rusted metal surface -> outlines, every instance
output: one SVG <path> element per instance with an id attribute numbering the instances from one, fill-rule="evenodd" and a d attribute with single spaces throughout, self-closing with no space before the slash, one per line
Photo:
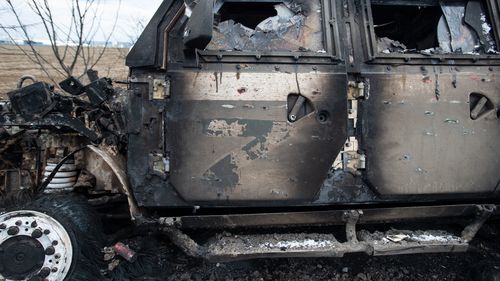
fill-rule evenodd
<path id="1" fill-rule="evenodd" d="M 89 145 L 88 148 L 102 158 L 113 172 L 118 179 L 121 185 L 122 191 L 127 197 L 127 200 L 129 205 L 129 209 L 132 220 L 142 220 L 142 215 L 137 205 L 130 189 L 127 176 L 125 173 L 125 169 L 124 162 L 120 161 L 120 157 L 114 156 L 110 153 L 103 150 L 95 146 Z"/>
<path id="2" fill-rule="evenodd" d="M 345 242 L 339 241 L 333 234 L 301 233 L 238 235 L 226 233 L 216 235 L 203 244 L 199 244 L 188 236 L 172 227 L 166 227 L 164 230 L 174 243 L 180 247 L 189 255 L 193 257 L 200 257 L 212 262 L 225 262 L 261 258 L 316 257 L 342 257 L 349 253 L 362 253 L 375 256 L 428 253 L 459 252 L 466 252 L 469 246 L 465 240 L 451 233 L 444 231 L 421 231 L 399 230 L 393 229 L 386 232 L 371 232 L 364 230 L 354 233 L 355 239 Z"/>
<path id="3" fill-rule="evenodd" d="M 462 232 L 462 239 L 465 241 L 471 241 L 476 235 L 481 228 L 492 215 L 495 211 L 496 210 L 496 206 L 478 206 L 476 212 L 476 217 L 474 221 L 465 228 Z"/>

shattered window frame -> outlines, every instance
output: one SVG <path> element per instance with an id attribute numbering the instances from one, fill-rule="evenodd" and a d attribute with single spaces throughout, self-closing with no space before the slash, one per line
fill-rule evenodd
<path id="1" fill-rule="evenodd" d="M 420 2 L 424 6 L 431 6 L 440 0 L 421 0 L 417 1 L 407 0 L 363 0 L 364 9 L 365 34 L 368 44 L 366 45 L 368 58 L 369 63 L 378 64 L 396 63 L 409 64 L 417 64 L 426 63 L 430 60 L 437 60 L 441 64 L 468 64 L 472 63 L 484 65 L 494 64 L 498 65 L 500 60 L 500 55 L 491 53 L 477 54 L 440 53 L 432 54 L 428 54 L 413 52 L 402 53 L 398 52 L 388 53 L 382 53 L 378 51 L 377 35 L 376 35 L 372 10 L 372 5 L 383 2 L 390 6 L 392 5 L 397 6 L 405 2 Z M 489 18 L 492 31 L 493 40 L 497 47 L 497 52 L 500 52 L 500 3 L 496 0 L 484 0 L 485 8 Z M 499 11 L 497 14 L 493 11 Z"/>
<path id="2" fill-rule="evenodd" d="M 318 0 L 323 8 L 322 11 L 321 22 L 324 52 L 293 50 L 288 51 L 250 50 L 212 50 L 208 49 L 202 50 L 197 50 L 197 54 L 206 62 L 225 62 L 230 63 L 253 62 L 258 61 L 264 63 L 271 63 L 273 62 L 284 63 L 288 62 L 308 64 L 338 64 L 341 62 L 340 55 L 341 53 L 340 48 L 339 33 L 338 26 L 329 23 L 337 21 L 337 8 L 335 3 L 330 0 Z M 227 0 L 226 2 L 232 3 L 245 2 L 263 2 L 278 3 L 283 1 L 273 0 Z"/>

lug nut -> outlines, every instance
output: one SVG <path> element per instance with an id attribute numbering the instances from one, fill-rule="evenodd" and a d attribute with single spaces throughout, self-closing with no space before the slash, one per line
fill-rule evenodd
<path id="1" fill-rule="evenodd" d="M 31 224 L 31 227 L 34 228 L 38 226 L 37 222 L 35 221 L 34 220 Z"/>
<path id="2" fill-rule="evenodd" d="M 41 235 L 43 235 L 41 231 L 42 230 L 36 229 L 32 232 L 31 236 L 36 239 L 38 239 L 39 238 L 43 236 Z"/>
<path id="3" fill-rule="evenodd" d="M 50 275 L 51 271 L 48 267 L 45 267 L 41 269 L 38 275 L 39 277 L 44 278 L 45 278 Z"/>
<path id="4" fill-rule="evenodd" d="M 19 232 L 19 228 L 17 226 L 14 226 L 10 227 L 7 231 L 8 235 L 12 235 L 10 236 L 17 235 Z"/>
<path id="5" fill-rule="evenodd" d="M 51 271 L 53 272 L 57 272 L 58 270 L 58 268 L 57 267 L 53 267 Z"/>
<path id="6" fill-rule="evenodd" d="M 22 221 L 18 220 L 18 222 L 17 220 L 15 224 L 18 226 L 21 226 L 22 225 Z"/>
<path id="7" fill-rule="evenodd" d="M 45 250 L 45 254 L 49 256 L 53 255 L 55 252 L 55 251 L 54 247 L 50 246 Z"/>
<path id="8" fill-rule="evenodd" d="M 52 243 L 53 246 L 57 246 L 58 245 L 58 241 L 54 240 Z"/>
<path id="9" fill-rule="evenodd" d="M 0 225 L 0 229 L 4 230 L 5 229 L 8 227 L 3 223 L 1 224 Z"/>
<path id="10" fill-rule="evenodd" d="M 45 229 L 43 233 L 46 235 L 49 235 L 50 234 L 50 230 L 47 229 L 46 231 Z"/>

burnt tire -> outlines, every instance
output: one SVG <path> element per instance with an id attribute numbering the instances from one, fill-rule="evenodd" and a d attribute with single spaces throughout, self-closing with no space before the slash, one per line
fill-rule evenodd
<path id="1" fill-rule="evenodd" d="M 8 207 L 0 213 L 0 273 L 7 280 L 35 280 L 78 281 L 103 280 L 100 270 L 102 266 L 102 256 L 101 251 L 104 241 L 102 226 L 98 215 L 88 206 L 83 198 L 77 198 L 70 195 L 53 195 L 41 197 L 26 203 L 20 203 L 15 207 Z"/>

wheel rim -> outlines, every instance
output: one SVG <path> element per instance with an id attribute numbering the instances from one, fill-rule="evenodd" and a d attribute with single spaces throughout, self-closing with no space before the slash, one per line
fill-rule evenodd
<path id="1" fill-rule="evenodd" d="M 12 281 L 17 280 L 30 280 L 63 281 L 69 272 L 71 267 L 73 254 L 73 250 L 70 236 L 63 226 L 55 219 L 45 214 L 39 212 L 28 210 L 21 210 L 2 214 L 0 216 L 0 280 Z"/>

